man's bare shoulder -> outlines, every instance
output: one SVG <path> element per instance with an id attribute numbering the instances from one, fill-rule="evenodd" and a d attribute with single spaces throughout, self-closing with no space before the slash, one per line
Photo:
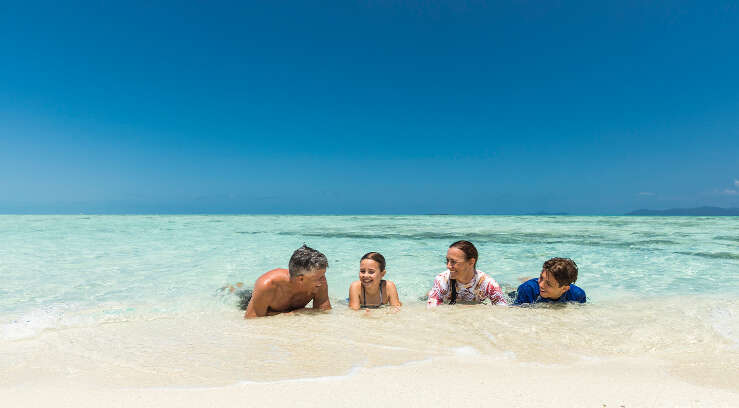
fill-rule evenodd
<path id="1" fill-rule="evenodd" d="M 290 279 L 288 270 L 283 268 L 278 268 L 269 271 L 265 273 L 258 278 L 255 283 L 255 289 L 268 290 L 272 289 L 281 283 L 288 282 Z"/>

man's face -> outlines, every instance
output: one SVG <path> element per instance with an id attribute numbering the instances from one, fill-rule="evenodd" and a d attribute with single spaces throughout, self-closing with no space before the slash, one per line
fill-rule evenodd
<path id="1" fill-rule="evenodd" d="M 324 285 L 326 285 L 326 280 L 325 276 L 326 272 L 326 267 L 321 269 L 315 269 L 308 273 L 302 274 L 302 282 L 304 286 L 313 289 L 314 291 L 317 290 Z"/>
<path id="2" fill-rule="evenodd" d="M 542 269 L 538 283 L 540 290 L 540 295 L 542 298 L 553 299 L 559 299 L 570 287 L 569 285 L 565 285 L 561 286 L 559 284 L 549 272 L 544 269 Z"/>

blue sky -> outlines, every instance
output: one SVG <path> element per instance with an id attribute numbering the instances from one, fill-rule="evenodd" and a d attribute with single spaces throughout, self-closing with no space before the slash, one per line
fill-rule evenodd
<path id="1" fill-rule="evenodd" d="M 0 212 L 11 213 L 408 213 L 513 214 L 543 211 L 585 214 L 618 214 L 639 208 L 664 208 L 709 205 L 739 207 L 739 11 L 736 2 L 630 1 L 508 1 L 360 1 L 312 2 L 105 2 L 0 4 Z"/>

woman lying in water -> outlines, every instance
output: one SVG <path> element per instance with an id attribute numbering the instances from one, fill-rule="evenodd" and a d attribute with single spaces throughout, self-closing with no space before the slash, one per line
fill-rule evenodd
<path id="1" fill-rule="evenodd" d="M 363 308 L 377 308 L 383 305 L 397 306 L 401 306 L 396 286 L 392 281 L 382 279 L 386 273 L 385 267 L 386 265 L 385 259 L 379 252 L 369 252 L 361 258 L 360 263 L 359 280 L 352 283 L 349 290 L 349 308 L 356 310 Z"/>
<path id="2" fill-rule="evenodd" d="M 447 251 L 446 262 L 447 270 L 441 273 L 436 277 L 434 285 L 428 295 L 427 308 L 435 307 L 444 303 L 454 304 L 458 302 L 467 303 L 481 303 L 489 300 L 492 305 L 507 305 L 507 302 L 498 283 L 492 278 L 483 272 L 476 269 L 476 263 L 478 259 L 478 252 L 476 248 L 471 242 L 462 240 L 452 243 Z"/>

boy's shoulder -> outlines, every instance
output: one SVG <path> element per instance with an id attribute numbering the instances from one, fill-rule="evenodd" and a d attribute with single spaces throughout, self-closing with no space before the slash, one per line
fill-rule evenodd
<path id="1" fill-rule="evenodd" d="M 566 300 L 571 301 L 575 301 L 583 303 L 586 301 L 586 296 L 585 291 L 581 288 L 573 284 L 571 284 L 567 294 L 568 299 Z"/>
<path id="2" fill-rule="evenodd" d="M 526 303 L 534 303 L 538 299 L 539 293 L 538 278 L 533 278 L 521 284 L 518 288 L 516 292 L 516 297 L 513 305 L 520 305 Z"/>
<path id="3" fill-rule="evenodd" d="M 538 282 L 538 278 L 533 278 L 521 284 L 518 288 L 519 290 L 524 289 L 532 289 L 536 292 L 538 293 L 539 287 Z"/>

